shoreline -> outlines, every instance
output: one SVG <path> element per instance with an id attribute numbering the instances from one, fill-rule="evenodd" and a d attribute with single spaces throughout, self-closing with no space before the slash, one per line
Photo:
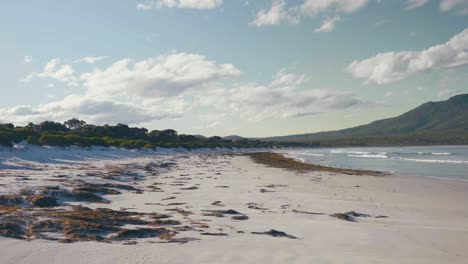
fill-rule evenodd
<path id="1" fill-rule="evenodd" d="M 389 177 L 387 176 L 404 177 L 420 177 L 430 179 L 455 181 L 468 182 L 468 179 L 452 178 L 431 176 L 421 175 L 399 174 L 395 172 L 381 171 L 375 171 L 356 169 L 328 166 L 319 165 L 305 162 L 299 159 L 291 157 L 287 157 L 284 153 L 268 152 L 256 152 L 254 153 L 250 153 L 245 155 L 251 156 L 260 153 L 273 153 L 278 154 L 289 160 L 311 166 L 310 171 L 318 170 L 316 169 L 320 167 L 319 171 L 328 171 L 332 172 L 337 171 L 349 171 L 353 174 L 359 174 L 371 176 L 384 176 Z M 272 164 L 268 164 L 268 162 L 263 163 L 259 161 L 258 163 L 271 166 L 272 167 L 276 166 Z M 293 164 L 290 169 L 295 170 Z M 279 166 L 278 168 L 284 168 Z M 306 171 L 307 169 L 303 170 Z"/>
<path id="2" fill-rule="evenodd" d="M 291 170 L 299 172 L 310 172 L 317 171 L 338 173 L 354 175 L 382 176 L 386 175 L 386 172 L 367 170 L 353 169 L 336 167 L 326 166 L 303 162 L 298 160 L 294 158 L 287 157 L 281 153 L 269 152 L 258 152 L 247 154 L 253 161 L 263 165 L 267 165 L 272 167 Z"/>

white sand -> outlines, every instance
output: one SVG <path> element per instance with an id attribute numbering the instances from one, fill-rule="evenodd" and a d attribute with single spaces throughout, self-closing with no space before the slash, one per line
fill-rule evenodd
<path id="1" fill-rule="evenodd" d="M 167 207 L 145 203 L 161 203 L 186 202 L 187 204 L 178 207 L 195 213 L 185 218 L 178 216 L 181 220 L 211 220 L 208 232 L 223 232 L 229 235 L 224 237 L 202 236 L 197 232 L 183 232 L 177 237 L 194 237 L 202 240 L 183 244 L 153 244 L 146 241 L 161 241 L 157 239 L 141 241 L 136 245 L 128 245 L 87 242 L 68 244 L 38 240 L 29 242 L 0 238 L 0 263 L 213 263 L 445 263 L 468 263 L 468 182 L 397 176 L 379 177 L 366 176 L 332 175 L 325 173 L 314 173 L 303 175 L 255 164 L 246 157 L 192 155 L 188 157 L 177 157 L 178 167 L 171 171 L 146 180 L 148 185 L 157 182 L 164 184 L 160 186 L 165 192 L 126 193 L 112 198 L 113 202 L 105 207 L 116 208 L 129 207 L 136 211 L 161 212 Z M 227 217 L 221 218 L 202 216 L 202 209 L 233 209 L 250 216 L 247 221 L 235 221 Z M 390 218 L 360 218 L 354 223 L 332 218 L 328 214 L 351 211 L 375 215 L 386 215 Z M 191 180 L 187 186 L 199 186 L 198 190 L 183 190 L 169 184 L 179 180 L 181 174 L 190 174 Z M 276 229 L 298 237 L 300 239 L 277 238 L 249 233 L 266 231 Z M 257 203 L 260 207 L 267 208 L 266 212 L 247 208 L 247 203 Z M 295 213 L 291 210 L 325 213 L 326 215 L 314 215 Z M 210 204 L 218 200 L 224 203 L 222 208 Z M 261 187 L 271 184 L 287 186 L 271 188 Z M 171 196 L 177 196 L 174 200 L 160 201 Z M 262 188 L 274 191 L 261 193 Z M 229 188 L 219 188 L 215 186 L 229 186 Z"/>

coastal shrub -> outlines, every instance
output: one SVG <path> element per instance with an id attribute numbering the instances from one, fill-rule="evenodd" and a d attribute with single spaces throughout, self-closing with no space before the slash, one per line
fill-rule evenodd
<path id="1" fill-rule="evenodd" d="M 86 148 L 87 147 L 91 147 L 91 145 L 84 144 L 83 142 L 77 141 L 75 142 L 73 142 L 72 145 L 74 146 Z"/>
<path id="2" fill-rule="evenodd" d="M 87 138 L 87 141 L 88 139 L 90 145 L 95 146 L 101 146 L 108 147 L 109 145 L 107 141 L 102 138 L 96 137 L 90 137 L 92 138 Z"/>
<path id="3" fill-rule="evenodd" d="M 120 146 L 121 148 L 132 149 L 139 149 L 143 148 L 146 144 L 150 143 L 150 142 L 142 140 L 127 140 L 123 142 L 122 142 Z"/>
<path id="4" fill-rule="evenodd" d="M 118 147 L 122 146 L 120 145 L 126 140 L 122 139 L 117 139 L 108 137 L 104 137 L 103 140 L 105 141 L 108 146 Z"/>
<path id="5" fill-rule="evenodd" d="M 44 134 L 40 137 L 39 141 L 41 145 L 52 146 L 68 146 L 70 145 L 69 140 L 67 140 L 66 136 L 61 135 L 49 134 Z"/>
<path id="6" fill-rule="evenodd" d="M 34 145 L 40 145 L 38 138 L 35 136 L 30 135 L 30 136 L 27 137 L 27 144 Z"/>
<path id="7" fill-rule="evenodd" d="M 145 144 L 144 148 L 147 149 L 153 149 L 153 150 L 157 147 L 152 143 L 149 143 Z"/>
<path id="8" fill-rule="evenodd" d="M 38 132 L 32 129 L 26 128 L 21 128 L 17 127 L 11 131 L 13 134 L 13 141 L 16 142 L 20 142 L 26 140 L 29 136 L 33 136 L 37 137 L 39 134 Z"/>
<path id="9" fill-rule="evenodd" d="M 68 131 L 68 128 L 64 125 L 60 123 L 52 121 L 45 121 L 41 123 L 40 122 L 39 127 L 40 131 L 61 131 L 65 132 Z"/>
<path id="10" fill-rule="evenodd" d="M 13 142 L 12 144 L 13 138 L 13 134 L 9 132 L 1 131 L 0 132 L 0 145 L 1 145 L 9 147 L 13 147 Z"/>

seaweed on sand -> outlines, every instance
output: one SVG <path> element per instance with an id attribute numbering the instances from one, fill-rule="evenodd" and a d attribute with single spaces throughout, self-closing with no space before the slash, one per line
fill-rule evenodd
<path id="1" fill-rule="evenodd" d="M 381 176 L 385 173 L 375 171 L 365 170 L 346 169 L 324 166 L 304 163 L 291 158 L 289 158 L 277 153 L 265 152 L 261 152 L 255 153 L 248 154 L 255 162 L 272 167 L 292 170 L 300 172 L 315 171 L 325 171 L 344 174 L 355 175 L 364 175 Z"/>

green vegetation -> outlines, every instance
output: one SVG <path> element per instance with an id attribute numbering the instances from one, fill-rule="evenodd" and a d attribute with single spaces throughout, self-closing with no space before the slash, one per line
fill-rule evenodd
<path id="1" fill-rule="evenodd" d="M 47 121 L 37 124 L 30 123 L 24 127 L 16 127 L 12 124 L 0 124 L 0 145 L 12 147 L 15 142 L 26 141 L 31 145 L 58 146 L 65 147 L 70 146 L 89 147 L 94 146 L 113 147 L 129 149 L 147 149 L 152 150 L 158 147 L 173 148 L 177 148 L 181 147 L 189 149 L 206 148 L 215 148 L 219 147 L 226 148 L 265 148 L 277 146 L 281 147 L 288 146 L 295 146 L 298 144 L 292 143 L 285 144 L 272 142 L 262 142 L 258 140 L 252 140 L 244 139 L 238 140 L 224 139 L 220 137 L 212 137 L 208 138 L 199 136 L 179 134 L 173 129 L 148 131 L 146 128 L 130 127 L 124 124 L 98 126 L 89 124 L 79 119 L 74 118 L 62 123 Z"/>

